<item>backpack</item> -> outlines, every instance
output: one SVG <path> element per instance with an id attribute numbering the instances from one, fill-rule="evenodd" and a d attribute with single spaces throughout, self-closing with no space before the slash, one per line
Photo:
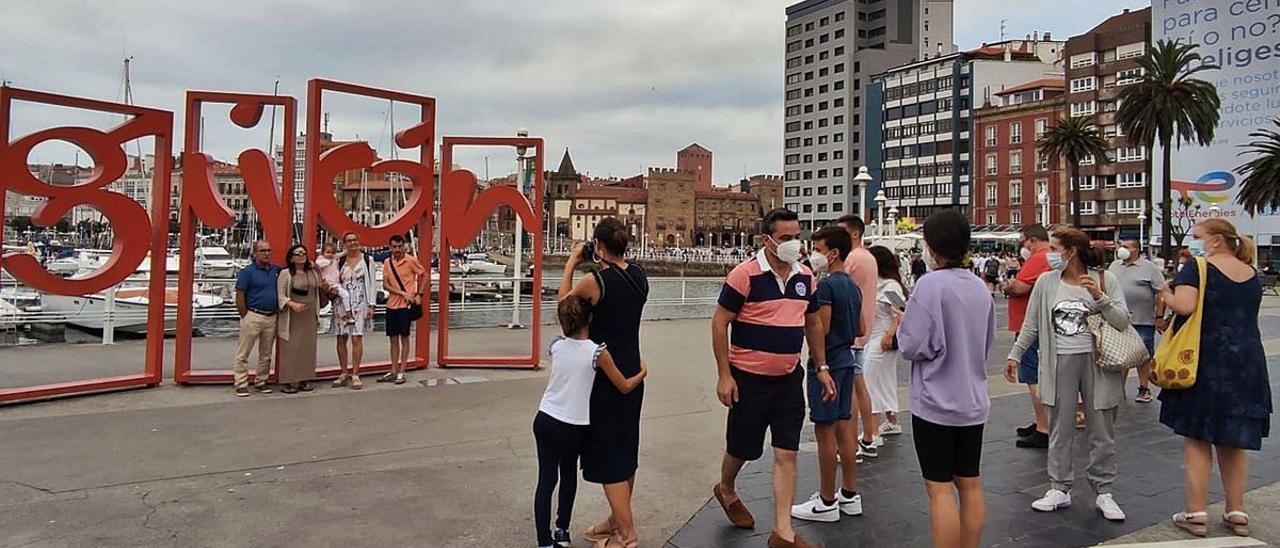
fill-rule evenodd
<path id="1" fill-rule="evenodd" d="M 988 259 L 984 267 L 984 271 L 987 276 L 993 278 L 999 278 L 1001 267 L 1001 261 L 993 257 Z"/>

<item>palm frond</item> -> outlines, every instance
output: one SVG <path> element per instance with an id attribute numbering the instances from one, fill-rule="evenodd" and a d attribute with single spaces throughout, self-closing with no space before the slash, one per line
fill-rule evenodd
<path id="1" fill-rule="evenodd" d="M 1235 171 L 1244 176 L 1241 190 L 1237 197 L 1237 202 L 1253 215 L 1263 208 L 1280 209 L 1280 132 L 1266 129 L 1260 129 L 1249 134 L 1255 140 L 1241 146 L 1246 149 L 1239 156 L 1252 155 L 1253 159 L 1237 167 Z M 1273 123 L 1280 128 L 1280 118 Z"/>

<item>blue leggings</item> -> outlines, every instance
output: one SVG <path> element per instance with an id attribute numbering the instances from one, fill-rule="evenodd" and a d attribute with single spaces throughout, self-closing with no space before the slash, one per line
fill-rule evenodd
<path id="1" fill-rule="evenodd" d="M 553 542 L 551 527 L 551 501 L 553 492 L 559 482 L 559 503 L 556 522 L 557 529 L 568 530 L 576 493 L 578 460 L 587 427 L 564 423 L 540 411 L 534 419 L 533 428 L 537 449 L 538 463 L 538 477 L 534 504 L 535 526 L 539 546 L 550 546 Z"/>

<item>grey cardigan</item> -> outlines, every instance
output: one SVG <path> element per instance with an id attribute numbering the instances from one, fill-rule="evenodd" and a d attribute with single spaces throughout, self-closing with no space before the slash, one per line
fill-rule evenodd
<path id="1" fill-rule="evenodd" d="M 1039 339 L 1039 390 L 1044 405 L 1055 405 L 1057 360 L 1056 338 L 1053 331 L 1052 312 L 1062 275 L 1061 271 L 1052 271 L 1041 275 L 1035 284 L 1030 296 L 1026 319 L 1007 359 L 1018 361 L 1030 346 Z M 1091 312 L 1101 314 L 1104 320 L 1117 329 L 1126 329 L 1130 324 L 1130 317 L 1124 298 L 1123 289 L 1116 275 L 1105 271 L 1105 296 L 1094 304 Z M 1127 372 L 1105 372 L 1096 367 L 1091 367 L 1095 387 L 1094 408 L 1100 410 L 1110 409 L 1122 404 L 1124 397 L 1124 380 Z M 1088 273 L 1091 278 L 1098 279 L 1098 271 Z M 1038 337 L 1043 332 L 1046 337 Z"/>

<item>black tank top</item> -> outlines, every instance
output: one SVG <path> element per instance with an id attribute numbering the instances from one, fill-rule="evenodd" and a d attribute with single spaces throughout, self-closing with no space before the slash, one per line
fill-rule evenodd
<path id="1" fill-rule="evenodd" d="M 612 266 L 592 271 L 601 289 L 601 297 L 593 308 L 592 320 L 589 326 L 589 335 L 592 340 L 606 345 L 621 373 L 627 377 L 638 373 L 640 365 L 639 330 L 641 318 L 649 290 L 647 276 L 642 267 L 629 263 L 626 269 Z"/>

